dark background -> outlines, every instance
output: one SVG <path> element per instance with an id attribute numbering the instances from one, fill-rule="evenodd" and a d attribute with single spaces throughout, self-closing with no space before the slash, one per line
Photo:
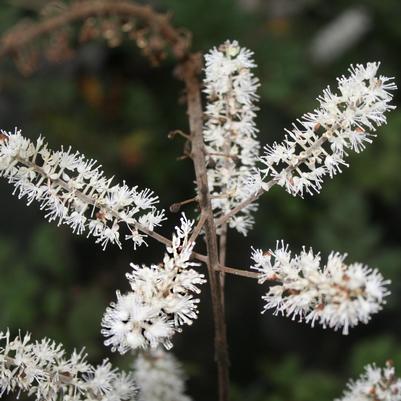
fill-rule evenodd
<path id="1" fill-rule="evenodd" d="M 401 114 L 397 109 L 389 117 L 388 125 L 380 128 L 375 142 L 361 155 L 349 155 L 350 168 L 325 184 L 319 196 L 296 199 L 277 187 L 261 199 L 255 229 L 245 238 L 233 232 L 229 234 L 228 265 L 246 268 L 250 265 L 250 247 L 272 247 L 277 239 L 285 238 L 296 252 L 302 245 L 311 246 L 325 256 L 332 250 L 349 253 L 349 262 L 360 261 L 379 268 L 385 277 L 392 280 L 391 295 L 384 310 L 373 318 L 370 325 L 357 327 L 347 336 L 319 328 L 315 329 L 269 313 L 261 315 L 263 290 L 253 280 L 227 277 L 227 314 L 234 399 L 252 401 L 329 401 L 340 396 L 347 380 L 360 374 L 364 364 L 392 359 L 401 369 L 400 316 L 401 249 L 400 242 L 401 207 Z M 151 67 L 131 42 L 111 50 L 101 39 L 78 48 L 75 57 L 61 66 L 45 62 L 33 76 L 23 77 L 9 60 L 3 60 L 0 66 L 0 126 L 7 131 L 18 125 L 32 139 L 43 133 L 51 146 L 69 145 L 100 161 L 107 174 L 141 187 L 150 187 L 161 197 L 161 207 L 168 209 L 170 204 L 193 196 L 193 172 L 190 160 L 175 161 L 182 153 L 182 140 L 169 141 L 166 134 L 173 129 L 188 130 L 184 105 L 178 101 L 182 95 L 182 85 L 172 77 L 173 63 L 168 59 L 158 68 Z M 159 10 L 173 12 L 175 25 L 185 27 L 193 32 L 195 50 L 205 51 L 227 39 L 237 39 L 241 44 L 255 51 L 257 74 L 261 80 L 259 124 L 261 144 L 270 143 L 283 137 L 283 129 L 303 113 L 317 106 L 316 98 L 327 84 L 335 85 L 335 78 L 346 73 L 349 64 L 381 60 L 381 74 L 398 77 L 400 69 L 401 7 L 399 0 L 332 1 L 318 0 L 172 0 L 148 2 Z M 64 343 L 68 351 L 85 346 L 93 364 L 108 356 L 120 367 L 129 368 L 133 357 L 113 354 L 102 343 L 100 320 L 116 289 L 128 290 L 124 275 L 129 269 L 129 263 L 157 263 L 163 255 L 163 247 L 153 242 L 135 252 L 126 243 L 122 251 L 110 245 L 104 253 L 91 239 L 75 236 L 66 228 L 47 223 L 36 206 L 27 207 L 11 194 L 12 187 L 0 182 L 0 329 L 31 331 L 35 339 L 45 335 Z M 196 401 L 216 400 L 211 310 L 206 284 L 203 290 L 199 321 L 175 337 L 173 351 L 184 364 L 189 377 L 188 392 Z M 357 39 L 357 22 L 352 22 L 347 42 L 355 44 L 342 51 L 328 51 L 330 58 L 318 57 L 312 49 L 316 40 L 321 40 L 323 30 L 351 9 L 365 16 L 364 31 Z M 36 16 L 37 9 L 47 2 L 39 0 L 1 1 L 0 10 L 0 29 L 3 33 L 23 18 Z M 179 216 L 169 213 L 161 232 L 168 235 Z M 194 212 L 190 207 L 184 210 L 190 215 Z M 394 105 L 401 100 L 396 93 Z"/>

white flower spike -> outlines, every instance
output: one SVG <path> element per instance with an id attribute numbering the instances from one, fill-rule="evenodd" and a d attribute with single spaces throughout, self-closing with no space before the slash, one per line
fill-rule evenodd
<path id="1" fill-rule="evenodd" d="M 131 264 L 133 271 L 127 275 L 132 291 L 123 295 L 117 292 L 117 301 L 112 303 L 106 310 L 102 322 L 102 334 L 106 337 L 105 344 L 112 347 L 113 351 L 124 353 L 131 349 L 139 349 L 155 348 L 161 344 L 168 350 L 172 347 L 171 337 L 177 332 L 181 331 L 181 326 L 190 325 L 197 317 L 199 299 L 192 295 L 201 293 L 198 287 L 206 281 L 204 275 L 190 268 L 199 264 L 189 261 L 194 244 L 189 242 L 189 238 L 194 222 L 186 219 L 185 215 L 181 219 L 181 225 L 175 228 L 176 232 L 172 239 L 172 246 L 168 247 L 162 264 L 147 266 L 142 266 Z"/>
<path id="2" fill-rule="evenodd" d="M 255 104 L 258 99 L 256 91 L 259 86 L 259 81 L 250 70 L 256 67 L 252 58 L 253 53 L 245 48 L 241 48 L 237 41 L 227 41 L 217 49 L 215 48 L 205 55 L 205 92 L 208 101 L 205 112 L 206 121 L 204 129 L 204 137 L 207 153 L 209 185 L 212 197 L 212 205 L 217 218 L 236 206 L 249 196 L 246 184 L 257 161 L 260 146 L 256 137 L 257 131 L 254 120 L 258 109 Z M 245 236 L 254 223 L 252 212 L 256 210 L 256 203 L 245 208 L 237 215 L 231 218 L 227 224 Z"/>
<path id="3" fill-rule="evenodd" d="M 258 183 L 264 190 L 269 190 L 273 182 L 287 189 L 290 194 L 302 196 L 306 193 L 320 192 L 324 176 L 329 175 L 330 179 L 348 165 L 345 160 L 350 149 L 358 153 L 365 149 L 366 144 L 371 143 L 376 127 L 386 123 L 386 112 L 396 107 L 389 104 L 392 99 L 391 91 L 396 89 L 393 79 L 377 74 L 380 63 L 369 63 L 365 66 L 359 64 L 349 69 L 351 75 L 338 78 L 338 93 L 333 94 L 329 86 L 318 99 L 320 107 L 313 112 L 303 115 L 286 135 L 282 143 L 275 143 L 271 146 L 266 146 L 260 160 L 263 165 L 249 181 L 251 184 Z"/>
<path id="4" fill-rule="evenodd" d="M 12 339 L 8 330 L 7 332 L 0 332 L 0 398 L 3 394 L 16 393 L 18 399 L 20 392 L 25 392 L 29 396 L 33 396 L 36 401 L 56 401 L 62 399 L 74 401 L 87 401 L 91 400 L 110 401 L 135 401 L 137 390 L 132 374 L 127 374 L 114 369 L 108 360 L 104 360 L 101 364 L 95 367 L 86 362 L 86 355 L 82 349 L 79 353 L 75 352 L 68 358 L 61 344 L 57 344 L 49 339 L 44 339 L 40 341 L 31 342 L 30 334 L 20 335 Z"/>
<path id="5" fill-rule="evenodd" d="M 377 367 L 373 364 L 365 367 L 365 372 L 355 381 L 350 381 L 342 397 L 334 401 L 401 401 L 401 379 L 396 376 L 393 364 L 389 360 L 384 368 Z"/>
<path id="6" fill-rule="evenodd" d="M 372 269 L 360 263 L 346 265 L 344 261 L 347 255 L 332 252 L 329 256 L 326 266 L 321 266 L 321 258 L 319 253 L 315 254 L 312 249 L 307 250 L 303 248 L 301 254 L 292 256 L 286 244 L 282 241 L 277 243 L 276 249 L 265 252 L 258 250 L 254 250 L 252 256 L 254 264 L 251 268 L 256 270 L 260 273 L 259 280 L 260 285 L 266 282 L 272 283 L 263 299 L 267 302 L 263 310 L 274 309 L 274 315 L 280 314 L 309 323 L 313 326 L 318 321 L 324 328 L 328 327 L 335 330 L 342 329 L 342 334 L 348 334 L 350 328 L 361 322 L 366 324 L 370 320 L 371 316 L 381 310 L 389 291 L 385 287 L 391 282 L 384 279 L 377 269 Z"/>
<path id="7" fill-rule="evenodd" d="M 136 227 L 140 225 L 151 231 L 164 220 L 164 211 L 158 211 L 155 206 L 159 199 L 148 189 L 140 190 L 136 187 L 131 188 L 124 184 L 113 184 L 111 179 L 105 177 L 100 165 L 94 160 L 88 159 L 78 152 L 73 153 L 70 148 L 66 150 L 53 151 L 49 149 L 43 137 L 39 137 L 35 143 L 21 135 L 21 131 L 16 129 L 14 133 L 2 131 L 0 138 L 0 175 L 6 179 L 15 186 L 14 194 L 18 194 L 18 198 L 26 198 L 28 206 L 34 201 L 38 201 L 41 209 L 45 210 L 47 220 L 69 225 L 74 233 L 79 234 L 86 232 L 88 236 L 94 236 L 97 242 L 105 249 L 108 243 L 116 244 L 121 248 L 120 231 L 120 225 L 125 224 L 132 233 L 126 238 L 133 241 L 135 247 L 144 243 L 144 235 L 140 235 Z"/>
<path id="8" fill-rule="evenodd" d="M 185 395 L 185 377 L 182 368 L 174 356 L 170 353 L 165 352 L 161 349 L 156 349 L 139 355 L 134 364 L 134 378 L 139 384 L 139 401 L 191 401 L 191 398 Z"/>

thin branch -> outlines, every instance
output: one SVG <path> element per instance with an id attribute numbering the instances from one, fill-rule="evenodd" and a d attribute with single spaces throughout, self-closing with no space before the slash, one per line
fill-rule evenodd
<path id="1" fill-rule="evenodd" d="M 227 243 L 227 239 L 228 229 L 227 224 L 222 224 L 224 225 L 220 228 L 219 237 L 219 257 L 220 265 L 224 266 L 226 262 Z M 225 273 L 221 271 L 219 274 L 220 280 L 220 294 L 222 305 L 223 311 L 225 311 Z M 229 135 L 225 138 L 225 142 L 223 147 L 224 155 L 229 155 L 231 148 L 232 143 L 231 140 L 231 135 Z M 225 105 L 227 119 L 231 115 L 230 110 L 229 95 L 225 95 Z M 225 156 L 224 165 L 227 170 L 229 167 L 229 159 Z M 222 191 L 227 191 L 227 185 L 225 185 Z M 232 134 L 232 132 L 229 133 Z"/>
<path id="2" fill-rule="evenodd" d="M 260 274 L 255 272 L 245 270 L 237 269 L 225 266 L 218 266 L 216 269 L 217 271 L 226 273 L 227 274 L 231 274 L 236 276 L 247 277 L 245 278 L 259 279 Z"/>
<path id="3" fill-rule="evenodd" d="M 92 1 L 88 0 L 73 4 L 61 14 L 46 19 L 32 26 L 24 26 L 23 29 L 11 31 L 2 38 L 0 50 L 0 57 L 15 53 L 22 48 L 41 37 L 54 31 L 68 24 L 91 17 L 95 17 L 113 15 L 136 17 L 149 26 L 153 28 L 168 42 L 172 49 L 173 53 L 177 59 L 182 59 L 188 54 L 190 43 L 189 38 L 184 36 L 182 31 L 175 29 L 170 23 L 169 16 L 156 13 L 151 7 L 139 5 L 131 2 L 125 1 L 96 0 Z"/>
<path id="4" fill-rule="evenodd" d="M 227 224 L 224 224 L 222 228 L 220 229 L 219 238 L 219 258 L 220 266 L 224 266 L 225 264 L 226 259 L 227 243 Z M 220 296 L 222 301 L 222 305 L 223 311 L 225 308 L 225 274 L 224 272 L 220 270 Z"/>
<path id="5" fill-rule="evenodd" d="M 228 220 L 239 212 L 244 208 L 254 202 L 266 192 L 268 191 L 261 189 L 255 194 L 246 199 L 239 204 L 229 212 L 223 216 L 216 220 L 216 227 L 219 227 L 226 223 Z M 270 188 L 276 183 L 272 180 L 268 183 L 272 183 L 270 187 Z"/>
<path id="6" fill-rule="evenodd" d="M 196 196 L 195 197 L 178 202 L 171 204 L 169 208 L 170 212 L 174 213 L 178 213 L 181 208 L 181 206 L 192 203 L 197 202 L 199 202 L 199 198 L 200 197 Z M 222 194 L 218 195 L 212 195 L 211 194 L 210 199 L 219 199 L 226 198 L 230 195 L 226 194 Z"/>
<path id="7" fill-rule="evenodd" d="M 224 266 L 226 262 L 227 241 L 228 228 L 226 223 L 221 229 L 220 233 L 219 234 L 219 261 L 221 266 Z"/>
<path id="8" fill-rule="evenodd" d="M 268 192 L 278 182 L 274 179 L 270 179 L 267 183 L 264 184 L 264 189 L 261 189 L 256 193 L 252 195 L 216 221 L 216 228 L 224 224 L 232 217 L 249 205 L 254 202 L 266 192 Z M 315 150 L 320 147 L 328 140 L 329 134 L 324 133 L 313 145 L 304 152 L 303 156 L 299 158 L 298 162 L 293 166 L 288 166 L 285 170 L 286 173 L 290 173 L 304 163 Z M 335 127 L 334 127 L 326 131 L 328 132 L 334 131 Z"/>
<path id="9" fill-rule="evenodd" d="M 206 219 L 206 215 L 203 213 L 201 213 L 199 220 L 196 226 L 193 231 L 189 240 L 190 244 L 192 242 L 195 242 L 201 231 L 204 225 Z"/>
<path id="10" fill-rule="evenodd" d="M 178 135 L 185 139 L 185 140 L 189 141 L 191 140 L 190 136 L 184 133 L 183 131 L 179 130 L 174 130 L 168 133 L 168 139 L 172 140 L 173 139 Z"/>
<path id="11" fill-rule="evenodd" d="M 198 201 L 198 197 L 196 195 L 195 197 L 178 202 L 171 204 L 169 208 L 170 212 L 175 213 L 179 212 L 179 211 L 181 208 L 181 206 L 191 203 L 197 202 Z"/>

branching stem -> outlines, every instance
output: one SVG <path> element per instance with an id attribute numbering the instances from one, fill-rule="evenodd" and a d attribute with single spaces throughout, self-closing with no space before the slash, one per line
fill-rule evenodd
<path id="1" fill-rule="evenodd" d="M 226 223 L 228 220 L 250 204 L 254 202 L 266 192 L 268 192 L 277 182 L 274 178 L 265 183 L 264 188 L 252 195 L 239 204 L 229 212 L 223 216 L 219 218 L 216 222 L 216 227 L 219 227 Z M 328 139 L 331 132 L 336 128 L 334 127 L 327 130 L 327 132 L 320 137 L 312 146 L 305 151 L 303 157 L 299 159 L 297 163 L 292 166 L 288 166 L 285 170 L 286 174 L 292 172 L 308 159 L 309 157 L 315 150 L 320 148 Z"/>
<path id="2" fill-rule="evenodd" d="M 205 152 L 203 137 L 203 116 L 200 85 L 198 77 L 199 73 L 193 67 L 194 63 L 200 67 L 201 61 L 191 58 L 181 66 L 180 73 L 185 82 L 187 95 L 187 111 L 189 116 L 189 120 L 192 142 L 192 159 L 194 164 L 199 200 L 199 204 L 201 211 L 206 217 L 204 227 L 208 260 L 207 264 L 213 311 L 213 315 L 215 330 L 215 356 L 218 368 L 219 390 L 219 401 L 229 401 L 229 366 L 228 345 L 226 331 L 226 325 L 220 290 L 220 276 L 216 272 L 219 267 L 219 260 L 216 230 L 210 196 L 207 175 Z"/>

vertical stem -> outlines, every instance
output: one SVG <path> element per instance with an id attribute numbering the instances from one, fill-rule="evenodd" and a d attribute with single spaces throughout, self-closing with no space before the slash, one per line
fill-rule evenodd
<path id="1" fill-rule="evenodd" d="M 226 331 L 226 325 L 220 290 L 220 276 L 216 271 L 219 267 L 219 260 L 216 230 L 208 185 L 205 152 L 203 137 L 203 116 L 200 85 L 198 77 L 199 69 L 194 68 L 194 62 L 199 68 L 201 63 L 198 55 L 192 55 L 185 63 L 181 64 L 181 68 L 180 73 L 186 84 L 187 98 L 187 112 L 189 116 L 189 120 L 191 135 L 192 152 L 191 156 L 194 164 L 200 208 L 205 217 L 205 223 L 204 227 L 207 249 L 207 263 L 215 332 L 215 355 L 218 371 L 219 393 L 219 401 L 229 401 L 229 366 L 228 347 Z"/>
<path id="2" fill-rule="evenodd" d="M 227 222 L 221 228 L 219 234 L 219 257 L 220 265 L 224 267 L 226 260 L 227 236 L 228 230 Z M 228 156 L 231 151 L 231 129 L 226 134 L 225 142 L 223 149 L 223 154 L 227 155 L 224 159 L 224 167 L 228 170 L 230 163 Z M 220 290 L 223 310 L 224 310 L 225 290 L 225 273 L 220 271 Z M 228 122 L 231 119 L 230 106 L 230 95 L 226 95 L 225 98 L 226 112 L 226 116 Z M 228 188 L 226 185 L 222 190 L 223 193 L 228 192 Z M 232 86 L 232 80 L 230 79 L 231 84 Z M 229 194 L 226 195 L 229 196 Z"/>
<path id="3" fill-rule="evenodd" d="M 225 224 L 221 227 L 219 237 L 219 261 L 221 266 L 225 266 L 226 260 L 227 238 L 227 224 Z M 224 311 L 225 295 L 225 274 L 222 270 L 219 274 L 220 276 L 220 296 L 221 298 L 223 311 Z"/>

